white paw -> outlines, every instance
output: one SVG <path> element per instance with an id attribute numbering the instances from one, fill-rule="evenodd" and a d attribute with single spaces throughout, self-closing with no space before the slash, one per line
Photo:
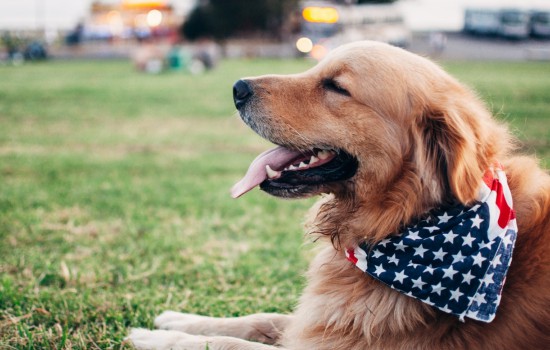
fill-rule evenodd
<path id="1" fill-rule="evenodd" d="M 189 335 L 178 331 L 157 330 L 137 329 L 132 329 L 129 336 L 125 339 L 128 341 L 138 350 L 203 350 L 207 348 L 207 340 L 205 337 Z"/>
<path id="2" fill-rule="evenodd" d="M 180 327 L 202 321 L 207 319 L 210 317 L 192 314 L 182 313 L 171 311 L 165 311 L 160 315 L 155 318 L 154 323 L 155 327 L 161 329 L 180 329 Z"/>

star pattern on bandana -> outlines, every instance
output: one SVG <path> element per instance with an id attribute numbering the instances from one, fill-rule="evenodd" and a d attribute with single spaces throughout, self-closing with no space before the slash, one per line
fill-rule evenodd
<path id="1" fill-rule="evenodd" d="M 433 210 L 427 218 L 373 245 L 363 243 L 356 247 L 346 250 L 346 257 L 365 273 L 410 297 L 416 298 L 444 312 L 456 315 L 463 321 L 467 317 L 490 323 L 494 318 L 500 301 L 506 274 L 512 258 L 512 252 L 517 233 L 516 221 L 506 177 L 501 167 L 497 165 L 486 172 L 480 189 L 479 202 L 469 208 L 461 205 Z"/>
<path id="2" fill-rule="evenodd" d="M 490 242 L 487 233 L 489 222 L 489 210 L 485 203 L 468 209 L 462 206 L 439 213 L 432 214 L 432 219 L 423 221 L 399 235 L 385 239 L 375 246 L 361 245 L 357 249 L 363 250 L 367 260 L 365 272 L 373 275 L 386 284 L 410 296 L 421 300 L 443 311 L 457 315 L 462 319 L 469 317 L 487 322 L 492 320 L 497 309 L 505 274 L 511 259 L 511 248 L 515 239 L 515 230 L 508 230 L 503 237 L 497 237 Z"/>

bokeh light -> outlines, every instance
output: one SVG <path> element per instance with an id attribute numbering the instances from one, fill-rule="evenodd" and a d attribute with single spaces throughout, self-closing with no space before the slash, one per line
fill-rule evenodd
<path id="1" fill-rule="evenodd" d="M 147 15 L 147 22 L 150 27 L 156 27 L 160 25 L 162 21 L 163 17 L 162 13 L 158 10 L 154 9 L 154 10 L 149 11 Z"/>
<path id="2" fill-rule="evenodd" d="M 313 47 L 313 45 L 312 40 L 306 37 L 300 37 L 296 42 L 296 47 L 299 51 L 303 53 L 310 53 Z"/>

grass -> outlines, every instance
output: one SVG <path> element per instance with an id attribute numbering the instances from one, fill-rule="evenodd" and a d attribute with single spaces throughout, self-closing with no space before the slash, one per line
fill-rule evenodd
<path id="1" fill-rule="evenodd" d="M 312 65 L 304 61 L 247 60 L 222 62 L 217 70 L 195 77 L 177 73 L 154 76 L 136 73 L 127 62 L 56 62 L 18 67 L 0 66 L 0 249 L 0 349 L 128 349 L 123 339 L 130 327 L 151 327 L 154 316 L 167 309 L 221 316 L 234 316 L 257 312 L 289 312 L 295 304 L 304 282 L 302 276 L 310 254 L 304 247 L 300 223 L 311 201 L 278 201 L 256 190 L 239 200 L 231 200 L 227 190 L 243 174 L 251 159 L 269 145 L 245 127 L 236 116 L 231 99 L 231 84 L 239 77 L 258 74 L 299 72 Z M 444 62 L 445 67 L 465 82 L 475 87 L 499 116 L 510 123 L 527 148 L 545 159 L 550 155 L 550 65 L 543 63 L 472 63 Z"/>

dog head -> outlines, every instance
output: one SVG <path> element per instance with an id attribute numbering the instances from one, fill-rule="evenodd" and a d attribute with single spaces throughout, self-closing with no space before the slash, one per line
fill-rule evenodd
<path id="1" fill-rule="evenodd" d="M 476 198 L 479 184 L 485 170 L 508 149 L 507 131 L 493 120 L 490 114 L 474 94 L 430 61 L 401 49 L 384 44 L 372 42 L 360 42 L 343 46 L 333 51 L 315 67 L 301 74 L 281 76 L 269 75 L 239 80 L 234 86 L 234 101 L 243 121 L 257 133 L 280 147 L 257 158 L 240 184 L 234 188 L 234 196 L 238 196 L 258 184 L 262 190 L 279 197 L 301 197 L 324 193 L 333 193 L 336 198 L 353 198 L 353 202 L 360 206 L 390 207 L 394 205 L 404 206 L 403 220 L 442 202 L 451 201 L 468 204 Z"/>

